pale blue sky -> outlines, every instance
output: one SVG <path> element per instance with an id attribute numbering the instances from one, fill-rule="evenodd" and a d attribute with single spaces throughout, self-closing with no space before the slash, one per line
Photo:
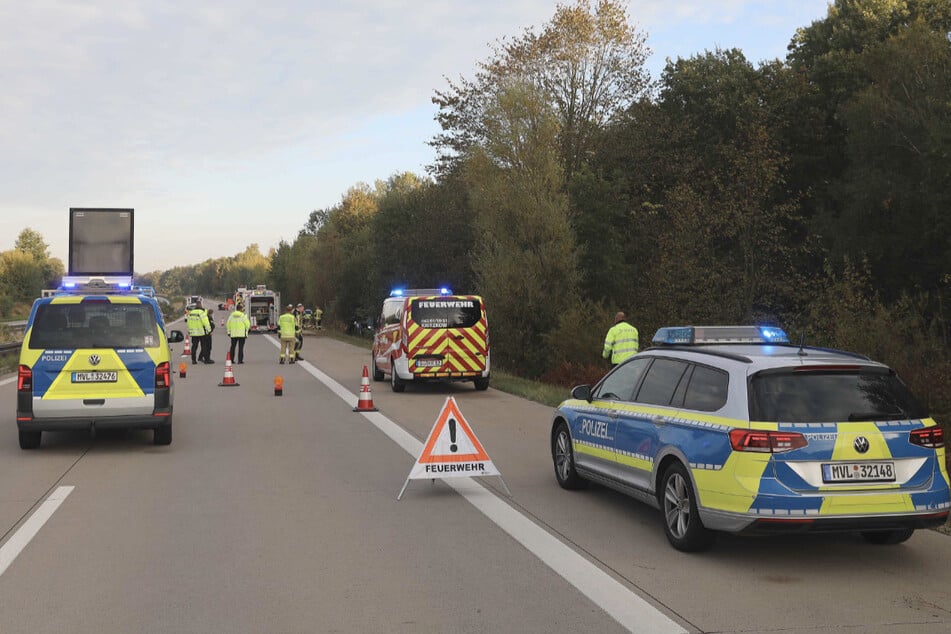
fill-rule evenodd
<path id="1" fill-rule="evenodd" d="M 331 207 L 352 185 L 384 179 L 402 170 L 422 173 L 435 156 L 427 143 L 438 130 L 431 98 L 447 78 L 472 77 L 477 63 L 489 57 L 491 42 L 549 22 L 557 3 L 553 0 L 338 0 L 332 4 L 307 0 L 222 0 L 200 3 L 183 0 L 0 0 L 0 239 L 0 250 L 11 249 L 18 233 L 27 225 L 39 231 L 50 245 L 52 255 L 67 261 L 68 207 L 135 207 L 135 270 L 143 272 L 233 255 L 256 242 L 264 253 L 283 239 L 292 242 L 313 209 Z M 686 57 L 717 48 L 740 48 L 753 63 L 783 57 L 796 29 L 826 16 L 827 0 L 629 0 L 630 20 L 649 37 L 649 71 L 656 78 L 668 58 Z"/>

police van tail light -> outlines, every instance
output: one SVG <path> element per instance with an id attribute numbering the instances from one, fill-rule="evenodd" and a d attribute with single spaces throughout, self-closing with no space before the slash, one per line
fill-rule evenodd
<path id="1" fill-rule="evenodd" d="M 155 388 L 166 388 L 170 387 L 170 366 L 169 362 L 162 362 L 155 368 Z"/>
<path id="2" fill-rule="evenodd" d="M 802 433 L 793 432 L 758 430 L 732 429 L 729 434 L 732 447 L 734 451 L 740 451 L 770 453 L 782 453 L 808 446 L 808 442 Z"/>
<path id="3" fill-rule="evenodd" d="M 944 431 L 941 426 L 935 425 L 935 426 L 912 430 L 910 433 L 910 443 L 927 448 L 937 449 L 945 446 L 944 437 Z"/>
<path id="4" fill-rule="evenodd" d="M 32 392 L 32 381 L 33 383 L 32 371 L 27 365 L 19 365 L 18 370 L 18 376 L 17 389 L 21 392 Z"/>

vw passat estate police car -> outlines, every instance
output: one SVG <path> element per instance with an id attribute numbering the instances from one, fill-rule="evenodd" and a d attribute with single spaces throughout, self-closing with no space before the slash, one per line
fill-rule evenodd
<path id="1" fill-rule="evenodd" d="M 184 334 L 172 329 L 167 338 L 161 311 L 155 298 L 131 290 L 131 278 L 66 279 L 57 294 L 35 300 L 28 321 L 19 359 L 17 391 L 17 422 L 21 449 L 33 449 L 40 446 L 42 431 L 100 428 L 134 428 L 152 430 L 155 445 L 169 445 L 172 438 L 173 389 L 169 343 L 182 342 Z"/>
<path id="2" fill-rule="evenodd" d="M 550 441 L 556 479 L 564 489 L 578 489 L 592 481 L 614 488 L 661 510 L 667 539 L 678 550 L 695 551 L 710 547 L 716 532 L 859 531 L 868 542 L 892 545 L 909 539 L 915 529 L 945 524 L 951 508 L 943 431 L 890 368 L 855 353 L 790 344 L 783 330 L 762 327 L 724 326 L 661 328 L 654 337 L 653 346 L 617 366 L 594 387 L 578 385 L 554 413 Z"/>

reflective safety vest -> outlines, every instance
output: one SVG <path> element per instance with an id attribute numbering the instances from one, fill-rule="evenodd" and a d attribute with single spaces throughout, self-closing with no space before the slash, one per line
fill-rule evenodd
<path id="1" fill-rule="evenodd" d="M 295 338 L 296 330 L 296 320 L 293 314 L 289 313 L 282 313 L 277 322 L 279 333 L 281 338 Z"/>
<path id="2" fill-rule="evenodd" d="M 604 348 L 602 355 L 604 359 L 610 359 L 611 364 L 615 365 L 634 355 L 639 350 L 639 334 L 636 328 L 626 322 L 622 321 L 614 325 L 608 332 L 605 339 Z"/>
<path id="3" fill-rule="evenodd" d="M 210 323 L 208 319 L 207 313 L 204 309 L 196 308 L 189 311 L 186 320 L 189 336 L 202 336 L 211 332 Z"/>
<path id="4" fill-rule="evenodd" d="M 250 327 L 250 321 L 246 314 L 241 311 L 236 309 L 230 314 L 226 324 L 227 334 L 231 337 L 238 338 L 247 337 Z"/>

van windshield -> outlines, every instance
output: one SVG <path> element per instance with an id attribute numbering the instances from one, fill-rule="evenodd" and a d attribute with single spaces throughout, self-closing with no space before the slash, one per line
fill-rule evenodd
<path id="1" fill-rule="evenodd" d="M 146 304 L 134 303 L 115 303 L 104 301 L 100 302 L 85 302 L 77 304 L 49 303 L 38 307 L 30 335 L 29 348 L 35 349 L 120 348 L 124 347 L 149 348 L 159 346 L 157 327 L 152 308 Z"/>
<path id="2" fill-rule="evenodd" d="M 411 301 L 411 319 L 422 328 L 470 328 L 479 322 L 482 316 L 480 300 L 460 297 L 443 297 L 436 299 L 415 299 Z"/>

